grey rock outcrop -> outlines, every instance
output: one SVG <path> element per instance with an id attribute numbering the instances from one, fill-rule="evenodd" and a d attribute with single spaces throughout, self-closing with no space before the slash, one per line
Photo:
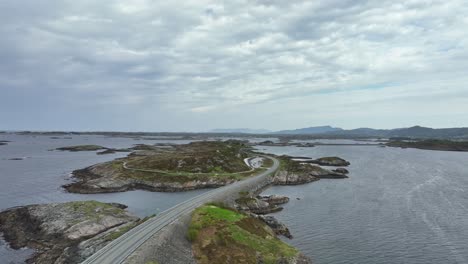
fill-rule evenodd
<path id="1" fill-rule="evenodd" d="M 296 185 L 308 183 L 319 180 L 319 178 L 309 173 L 297 172 L 290 172 L 283 170 L 281 170 L 277 172 L 273 178 L 272 183 L 275 185 Z"/>
<path id="2" fill-rule="evenodd" d="M 324 157 L 317 159 L 308 161 L 304 161 L 304 162 L 318 164 L 318 165 L 327 166 L 337 166 L 342 167 L 349 166 L 350 164 L 350 162 L 338 157 Z"/>
<path id="3" fill-rule="evenodd" d="M 184 182 L 168 181 L 151 181 L 142 179 L 117 177 L 113 170 L 107 170 L 106 165 L 99 164 L 83 169 L 74 171 L 73 174 L 74 178 L 80 181 L 62 186 L 69 192 L 86 194 L 99 193 L 121 192 L 138 189 L 163 192 L 174 192 L 187 191 L 205 188 L 215 188 L 227 185 L 235 182 L 236 180 L 227 178 L 215 177 L 202 180 L 195 179 Z"/>
<path id="4" fill-rule="evenodd" d="M 261 215 L 257 217 L 259 219 L 266 223 L 269 227 L 273 229 L 277 235 L 281 235 L 286 237 L 290 239 L 294 238 L 293 237 L 290 232 L 286 225 L 277 220 L 275 217 L 271 216 L 261 216 Z"/>
<path id="5" fill-rule="evenodd" d="M 0 213 L 0 230 L 4 235 L 5 239 L 13 249 L 28 247 L 36 250 L 36 253 L 26 262 L 31 263 L 76 263 L 80 262 L 116 237 L 116 235 L 137 223 L 139 218 L 132 216 L 125 211 L 113 205 L 92 201 L 85 202 L 73 202 L 23 206 L 9 209 Z"/>
<path id="6" fill-rule="evenodd" d="M 249 212 L 255 214 L 267 214 L 280 211 L 284 208 L 278 206 L 274 204 L 271 204 L 265 201 L 252 197 L 244 197 L 236 200 L 238 207 L 238 209 L 245 212 Z"/>
<path id="7" fill-rule="evenodd" d="M 348 174 L 349 172 L 347 169 L 343 168 L 338 168 L 331 171 L 343 174 Z"/>
<path id="8" fill-rule="evenodd" d="M 321 167 L 309 164 L 301 164 L 300 170 L 294 171 L 288 171 L 284 169 L 278 171 L 272 179 L 272 183 L 275 185 L 296 185 L 303 184 L 327 178 L 328 179 L 334 179 L 349 178 L 345 174 L 337 171 L 333 171 L 322 168 Z"/>
<path id="9" fill-rule="evenodd" d="M 277 195 L 269 195 L 267 196 L 257 196 L 257 198 L 272 205 L 277 205 L 284 204 L 289 202 L 289 197 Z"/>

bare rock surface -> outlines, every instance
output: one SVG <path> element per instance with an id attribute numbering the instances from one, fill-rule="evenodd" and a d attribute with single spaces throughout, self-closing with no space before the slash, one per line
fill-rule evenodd
<path id="1" fill-rule="evenodd" d="M 289 202 L 289 197 L 285 196 L 277 195 L 269 195 L 265 196 L 257 196 L 257 198 L 272 205 L 277 205 L 284 204 Z"/>
<path id="2" fill-rule="evenodd" d="M 238 206 L 238 209 L 245 212 L 249 212 L 255 214 L 267 214 L 280 211 L 284 208 L 278 206 L 275 204 L 271 204 L 267 202 L 257 198 L 251 197 L 242 197 L 238 199 L 237 198 L 236 202 Z"/>
<path id="3" fill-rule="evenodd" d="M 286 237 L 290 239 L 294 238 L 293 237 L 290 232 L 286 225 L 277 220 L 275 217 L 271 216 L 263 216 L 259 215 L 258 218 L 259 219 L 266 223 L 269 227 L 273 229 L 277 235 L 281 235 Z"/>
<path id="4" fill-rule="evenodd" d="M 339 168 L 332 170 L 332 171 L 343 174 L 348 174 L 349 172 L 347 169 L 343 168 Z"/>
<path id="5" fill-rule="evenodd" d="M 91 201 L 73 202 L 22 206 L 9 209 L 0 213 L 0 230 L 4 235 L 5 239 L 14 250 L 25 247 L 35 249 L 36 253 L 26 262 L 31 263 L 78 263 L 99 249 L 138 222 L 139 218 L 132 216 L 115 204 L 109 204 Z"/>

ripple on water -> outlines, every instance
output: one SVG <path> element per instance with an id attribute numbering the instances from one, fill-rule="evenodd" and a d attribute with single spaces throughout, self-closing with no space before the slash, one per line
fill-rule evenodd
<path id="1" fill-rule="evenodd" d="M 424 264 L 431 263 L 466 264 L 468 259 L 468 222 L 467 197 L 468 181 L 464 168 L 468 157 L 468 153 L 429 151 L 409 149 L 358 147 L 320 147 L 305 149 L 267 147 L 268 151 L 277 154 L 287 154 L 297 156 L 309 156 L 315 158 L 326 156 L 340 156 L 351 162 L 349 179 L 337 180 L 324 180 L 300 186 L 278 186 L 268 189 L 264 193 L 285 195 L 292 198 L 283 211 L 276 213 L 277 218 L 287 224 L 294 236 L 294 240 L 286 240 L 312 258 L 316 264 L 335 263 L 358 263 L 363 264 L 386 263 Z"/>

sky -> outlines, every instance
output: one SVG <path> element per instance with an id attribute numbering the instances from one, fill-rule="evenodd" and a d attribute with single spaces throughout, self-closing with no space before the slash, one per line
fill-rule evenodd
<path id="1" fill-rule="evenodd" d="M 305 1 L 255 0 L 212 1 L 204 0 L 169 1 L 71 0 L 17 0 L 0 2 L 0 130 L 151 131 L 205 131 L 216 128 L 261 128 L 276 130 L 325 125 L 347 128 L 369 127 L 378 128 L 393 128 L 420 125 L 434 127 L 468 127 L 468 0 L 382 0 L 378 1 L 348 0 Z"/>

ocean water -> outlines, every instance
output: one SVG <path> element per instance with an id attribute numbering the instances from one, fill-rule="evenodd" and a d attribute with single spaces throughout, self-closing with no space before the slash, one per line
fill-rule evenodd
<path id="1" fill-rule="evenodd" d="M 391 148 L 385 148 L 373 146 L 320 146 L 313 148 L 275 147 L 262 147 L 260 149 L 266 152 L 299 156 L 309 156 L 315 158 L 326 156 L 339 156 L 351 162 L 349 179 L 326 179 L 308 184 L 296 186 L 276 186 L 266 190 L 264 194 L 277 194 L 289 196 L 292 200 L 284 206 L 284 211 L 273 214 L 290 228 L 294 238 L 286 241 L 295 246 L 312 259 L 315 264 L 341 264 L 348 263 L 371 264 L 382 263 L 426 264 L 430 263 L 459 264 L 468 264 L 468 153 Z"/>
<path id="2" fill-rule="evenodd" d="M 88 200 L 96 200 L 104 202 L 115 202 L 128 205 L 128 211 L 140 217 L 156 214 L 208 190 L 200 190 L 177 193 L 171 193 L 140 191 L 133 191 L 118 193 L 94 194 L 74 194 L 66 192 L 61 186 L 70 182 L 71 171 L 106 161 L 125 156 L 129 153 L 122 153 L 103 155 L 98 155 L 94 152 L 76 152 L 48 151 L 60 147 L 87 144 L 95 144 L 115 148 L 123 148 L 130 147 L 134 144 L 149 144 L 171 142 L 180 144 L 190 142 L 185 140 L 170 141 L 164 140 L 136 140 L 132 138 L 124 138 L 97 136 L 79 136 L 73 135 L 71 139 L 63 139 L 63 135 L 58 139 L 53 139 L 49 136 L 36 136 L 10 135 L 0 134 L 0 140 L 6 140 L 11 141 L 8 145 L 0 146 L 0 211 L 11 207 L 32 204 Z M 0 263 L 22 263 L 31 254 L 32 250 L 12 250 L 0 237 Z M 25 158 L 22 160 L 9 160 L 13 158 Z"/>
<path id="3" fill-rule="evenodd" d="M 288 195 L 291 199 L 282 212 L 273 214 L 280 220 L 287 224 L 294 236 L 292 240 L 285 240 L 312 258 L 315 264 L 357 263 L 362 264 L 390 263 L 421 264 L 431 263 L 464 264 L 468 262 L 468 153 L 418 150 L 414 149 L 382 148 L 375 146 L 319 146 L 312 148 L 282 147 L 271 147 L 259 146 L 259 150 L 270 153 L 312 157 L 339 156 L 351 162 L 349 179 L 325 180 L 298 186 L 278 186 L 267 189 L 264 193 Z M 166 142 L 185 143 L 190 141 L 150 140 L 96 136 L 72 136 L 72 139 L 53 139 L 48 136 L 25 136 L 0 134 L 0 140 L 10 140 L 7 146 L 0 146 L 0 210 L 19 205 L 80 200 L 96 200 L 106 202 L 119 202 L 129 206 L 129 211 L 141 217 L 159 212 L 206 191 L 202 190 L 179 193 L 163 193 L 140 191 L 133 191 L 121 193 L 83 195 L 66 193 L 60 186 L 70 182 L 70 173 L 74 170 L 127 155 L 123 153 L 96 156 L 95 152 L 71 152 L 49 151 L 58 147 L 83 144 L 95 144 L 117 148 L 129 147 L 134 144 Z M 0 238 L 0 263 L 22 263 L 32 250 L 12 250 Z M 319 141 L 326 143 L 337 143 L 337 141 Z M 26 158 L 23 160 L 8 160 L 12 158 Z"/>

